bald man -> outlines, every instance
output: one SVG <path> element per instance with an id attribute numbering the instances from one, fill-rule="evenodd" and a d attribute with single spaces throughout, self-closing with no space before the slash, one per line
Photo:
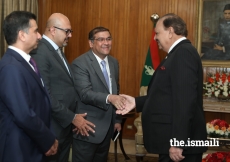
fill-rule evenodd
<path id="1" fill-rule="evenodd" d="M 84 136 L 88 136 L 89 131 L 94 132 L 94 124 L 84 119 L 87 114 L 75 114 L 76 110 L 77 100 L 77 93 L 74 87 L 74 82 L 72 72 L 68 63 L 61 49 L 67 45 L 70 37 L 71 39 L 72 35 L 71 25 L 69 19 L 64 15 L 60 13 L 54 13 L 48 19 L 46 28 L 41 40 L 38 45 L 37 49 L 36 49 L 31 52 L 31 56 L 35 59 L 44 82 L 46 88 L 49 92 L 52 106 L 51 121 L 53 129 L 57 138 L 59 142 L 58 153 L 54 156 L 49 157 L 47 161 L 52 162 L 68 162 L 69 153 L 72 142 L 72 129 L 76 127 L 78 131 Z"/>

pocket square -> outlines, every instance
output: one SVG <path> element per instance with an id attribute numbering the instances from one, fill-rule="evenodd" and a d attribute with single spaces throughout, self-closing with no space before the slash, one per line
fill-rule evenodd
<path id="1" fill-rule="evenodd" d="M 163 66 L 160 67 L 161 70 L 165 70 L 166 68 Z"/>

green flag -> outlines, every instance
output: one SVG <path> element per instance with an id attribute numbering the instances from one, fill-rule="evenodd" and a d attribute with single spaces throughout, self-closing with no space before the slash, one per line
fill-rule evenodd
<path id="1" fill-rule="evenodd" d="M 155 32 L 153 27 L 151 40 L 150 44 L 146 58 L 146 59 L 144 67 L 142 74 L 141 86 L 148 86 L 148 85 L 153 74 L 155 70 L 158 66 L 160 64 L 160 60 L 158 51 L 158 47 L 157 42 L 154 40 Z"/>

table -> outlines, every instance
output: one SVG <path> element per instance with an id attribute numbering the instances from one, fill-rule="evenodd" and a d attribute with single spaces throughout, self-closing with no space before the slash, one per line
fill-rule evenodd
<path id="1" fill-rule="evenodd" d="M 229 114 L 230 112 L 230 101 L 218 100 L 217 98 L 213 97 L 205 97 L 207 96 L 203 97 L 203 107 L 204 111 L 211 112 L 225 113 Z M 230 139 L 219 138 L 219 145 L 221 146 L 225 146 L 228 150 L 230 147 Z M 210 139 L 210 137 L 207 138 Z"/>
<path id="2" fill-rule="evenodd" d="M 230 101 L 225 101 L 219 100 L 213 97 L 203 97 L 203 107 L 204 111 L 214 112 L 229 113 L 230 113 Z"/>

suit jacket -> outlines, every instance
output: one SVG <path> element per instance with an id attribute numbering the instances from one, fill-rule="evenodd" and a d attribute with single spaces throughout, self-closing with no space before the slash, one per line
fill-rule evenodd
<path id="1" fill-rule="evenodd" d="M 72 77 L 69 74 L 63 62 L 58 54 L 50 43 L 46 39 L 42 38 L 38 45 L 37 49 L 36 49 L 31 52 L 31 56 L 36 60 L 37 65 L 47 89 L 50 95 L 52 108 L 52 126 L 58 139 L 64 138 L 68 136 L 72 133 L 72 121 L 75 115 L 76 103 L 76 98 L 77 94 L 74 85 Z M 64 55 L 63 56 L 68 66 L 68 63 Z M 70 66 L 69 68 L 71 73 Z"/>
<path id="2" fill-rule="evenodd" d="M 38 162 L 44 161 L 44 154 L 51 148 L 56 138 L 50 129 L 50 109 L 51 107 L 49 97 L 45 89 L 42 84 L 40 79 L 27 62 L 15 51 L 11 49 L 8 49 L 0 62 L 0 76 L 1 80 L 0 85 L 0 146 L 0 162 L 10 161 L 21 162 L 29 161 Z"/>
<path id="3" fill-rule="evenodd" d="M 154 73 L 148 87 L 147 96 L 139 97 L 136 98 L 136 108 L 138 112 L 142 111 L 142 119 L 144 142 L 145 147 L 149 153 L 169 154 L 170 143 L 170 139 L 176 138 L 176 140 L 183 140 L 186 144 L 188 139 L 193 140 L 207 140 L 206 127 L 206 123 L 204 118 L 203 109 L 202 86 L 203 88 L 203 74 L 201 61 L 196 49 L 191 44 L 189 40 L 183 40 L 172 49 L 165 60 L 163 60 Z M 184 150 L 183 154 L 200 153 L 206 151 L 207 147 L 182 147 Z"/>
<path id="4" fill-rule="evenodd" d="M 72 64 L 72 69 L 75 81 L 75 86 L 78 93 L 79 100 L 77 109 L 77 113 L 87 113 L 87 120 L 88 120 L 96 125 L 95 133 L 90 133 L 90 136 L 87 137 L 79 135 L 73 136 L 78 139 L 92 143 L 96 143 L 97 144 L 102 142 L 106 135 L 108 131 L 111 124 L 120 123 L 121 121 L 121 116 L 115 114 L 115 109 L 112 104 L 106 104 L 106 96 L 110 93 L 103 74 L 99 64 L 96 58 L 91 50 L 75 59 Z M 119 94 L 119 72 L 118 61 L 111 56 L 107 56 L 109 64 L 110 72 L 110 76 L 112 83 L 112 94 Z M 112 138 L 112 131 L 111 136 Z"/>

